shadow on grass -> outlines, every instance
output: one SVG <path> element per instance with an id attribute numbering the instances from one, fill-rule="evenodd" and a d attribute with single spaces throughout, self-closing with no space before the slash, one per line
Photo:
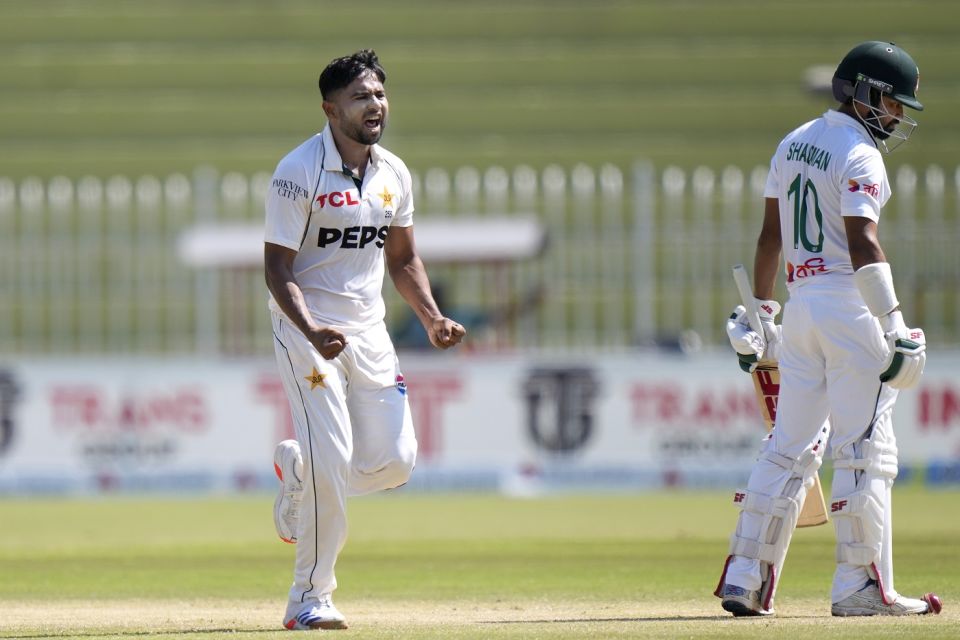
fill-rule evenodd
<path id="1" fill-rule="evenodd" d="M 750 623 L 747 621 L 769 621 L 773 618 L 765 616 L 747 617 L 736 618 L 730 615 L 718 614 L 720 615 L 674 616 L 639 617 L 585 618 L 564 618 L 513 620 L 490 620 L 478 621 L 478 624 L 491 625 L 503 624 L 508 625 L 534 624 L 569 623 L 601 623 L 624 622 L 633 623 L 670 622 L 722 621 L 727 620 L 739 623 Z M 814 615 L 778 615 L 774 617 L 778 620 L 819 618 L 824 616 Z"/>

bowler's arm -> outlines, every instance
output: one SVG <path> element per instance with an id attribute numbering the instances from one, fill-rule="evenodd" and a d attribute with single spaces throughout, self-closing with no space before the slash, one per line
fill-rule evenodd
<path id="1" fill-rule="evenodd" d="M 301 289 L 294 274 L 293 264 L 298 252 L 283 246 L 267 242 L 264 247 L 265 280 L 274 300 L 289 320 L 295 324 L 326 360 L 333 359 L 346 347 L 346 338 L 342 333 L 334 329 L 320 327 L 313 318 L 307 306 Z"/>
<path id="2" fill-rule="evenodd" d="M 416 251 L 412 226 L 402 227 L 391 226 L 384 245 L 387 269 L 399 293 L 413 310 L 424 327 L 432 344 L 438 348 L 445 349 L 455 345 L 461 341 L 466 332 L 461 325 L 448 318 L 444 317 L 434 300 L 424 265 Z"/>

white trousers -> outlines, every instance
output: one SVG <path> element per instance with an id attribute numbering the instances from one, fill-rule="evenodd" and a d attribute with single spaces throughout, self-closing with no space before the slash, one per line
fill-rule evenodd
<path id="1" fill-rule="evenodd" d="M 765 449 L 796 459 L 822 437 L 821 430 L 829 418 L 829 446 L 833 460 L 861 458 L 865 437 L 893 455 L 895 476 L 896 443 L 891 418 L 898 391 L 878 381 L 888 351 L 877 321 L 868 311 L 851 277 L 829 276 L 796 288 L 785 306 L 783 320 L 783 349 L 779 365 L 781 376 L 776 425 Z M 863 587 L 869 577 L 878 579 L 885 596 L 892 601 L 897 596 L 893 586 L 891 489 L 894 478 L 845 469 L 834 471 L 831 504 L 860 489 L 869 491 L 879 503 L 880 516 L 869 522 L 833 517 L 838 541 L 862 536 L 864 526 L 882 538 L 879 558 L 871 566 L 837 562 L 831 594 L 832 603 L 842 600 Z M 790 471 L 760 457 L 752 469 L 747 491 L 769 494 L 785 484 Z M 761 588 L 759 561 L 735 555 L 728 568 L 725 582 L 753 590 Z M 763 515 L 742 511 L 737 533 L 754 539 L 762 529 Z"/>
<path id="2" fill-rule="evenodd" d="M 273 312 L 274 345 L 281 378 L 289 400 L 296 434 L 301 449 L 304 477 L 293 585 L 288 596 L 291 601 L 304 602 L 332 592 L 337 587 L 334 566 L 347 537 L 346 500 L 348 496 L 365 494 L 402 485 L 407 481 L 415 464 L 417 445 L 404 383 L 394 348 L 383 322 L 356 335 L 347 335 L 347 347 L 334 360 L 325 360 L 296 326 L 280 313 Z"/>

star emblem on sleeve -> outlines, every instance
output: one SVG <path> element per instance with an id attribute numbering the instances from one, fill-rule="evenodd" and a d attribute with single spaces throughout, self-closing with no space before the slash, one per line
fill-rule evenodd
<path id="1" fill-rule="evenodd" d="M 382 193 L 377 195 L 382 198 L 384 207 L 392 206 L 392 202 L 394 195 L 389 192 L 386 185 L 384 185 Z"/>
<path id="2" fill-rule="evenodd" d="M 321 373 L 314 366 L 310 375 L 304 377 L 310 384 L 310 390 L 312 391 L 318 386 L 325 389 L 327 388 L 324 382 L 326 375 Z"/>

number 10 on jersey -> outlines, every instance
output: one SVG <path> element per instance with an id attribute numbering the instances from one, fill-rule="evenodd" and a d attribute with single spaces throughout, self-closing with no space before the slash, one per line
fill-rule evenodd
<path id="1" fill-rule="evenodd" d="M 808 179 L 802 185 L 802 195 L 801 191 L 802 175 L 798 174 L 791 184 L 787 192 L 788 198 L 793 201 L 793 212 L 794 248 L 798 248 L 801 243 L 804 249 L 812 253 L 820 253 L 823 249 L 823 225 L 822 214 L 819 204 L 817 190 L 812 180 Z M 807 235 L 808 209 L 808 196 L 812 201 L 814 212 L 814 217 L 818 234 L 816 243 L 811 242 Z"/>

